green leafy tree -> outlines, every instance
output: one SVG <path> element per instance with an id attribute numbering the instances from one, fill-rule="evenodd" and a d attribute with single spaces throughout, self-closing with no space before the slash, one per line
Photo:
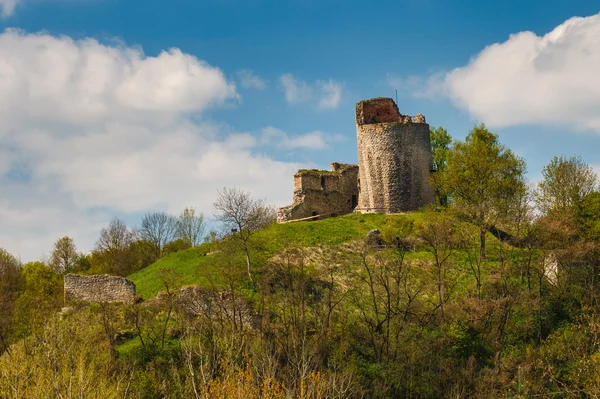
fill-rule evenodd
<path id="1" fill-rule="evenodd" d="M 580 228 L 585 237 L 596 242 L 600 241 L 600 192 L 594 191 L 583 198 L 578 208 L 577 217 L 577 221 Z"/>
<path id="2" fill-rule="evenodd" d="M 23 277 L 25 281 L 25 287 L 24 291 L 18 300 L 17 320 L 21 337 L 25 337 L 35 331 L 39 331 L 49 316 L 59 309 L 62 303 L 62 281 L 60 276 L 51 268 L 42 262 L 33 262 L 23 265 Z"/>
<path id="3" fill-rule="evenodd" d="M 73 271 L 78 268 L 79 264 L 80 255 L 77 251 L 77 249 L 73 239 L 67 236 L 65 236 L 57 240 L 54 244 L 53 250 L 50 257 L 49 265 L 56 273 L 61 274 L 67 273 Z"/>
<path id="4" fill-rule="evenodd" d="M 450 150 L 450 145 L 453 139 L 444 127 L 430 128 L 430 135 L 432 151 L 432 167 L 435 172 L 433 173 L 432 178 L 436 191 L 436 198 L 440 206 L 447 206 L 449 201 L 448 194 L 442 190 L 442 185 L 438 184 L 439 176 L 438 172 L 442 172 L 446 169 L 448 154 Z"/>
<path id="5" fill-rule="evenodd" d="M 518 201 L 525 189 L 524 174 L 526 169 L 524 161 L 503 145 L 499 143 L 497 135 L 487 130 L 484 124 L 472 128 L 464 142 L 455 142 L 449 152 L 446 166 L 440 173 L 438 184 L 451 196 L 453 204 L 456 210 L 479 228 L 480 257 L 485 259 L 485 235 L 490 228 L 514 211 Z"/>
<path id="6" fill-rule="evenodd" d="M 0 354 L 7 350 L 11 342 L 11 338 L 13 334 L 13 319 L 15 307 L 15 303 L 22 290 L 22 279 L 20 263 L 15 257 L 5 250 L 0 247 Z"/>
<path id="7" fill-rule="evenodd" d="M 576 206 L 580 205 L 584 198 L 595 190 L 598 184 L 598 179 L 596 174 L 590 166 L 580 157 L 573 157 L 567 158 L 562 156 L 560 157 L 554 157 L 550 163 L 544 167 L 542 173 L 543 179 L 538 185 L 536 195 L 536 201 L 539 209 L 545 214 L 556 213 L 562 213 L 575 210 Z"/>

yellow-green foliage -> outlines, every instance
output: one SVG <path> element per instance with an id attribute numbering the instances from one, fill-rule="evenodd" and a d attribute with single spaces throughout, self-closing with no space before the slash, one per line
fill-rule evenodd
<path id="1" fill-rule="evenodd" d="M 0 398 L 123 398 L 124 384 L 120 389 L 111 377 L 110 349 L 106 334 L 102 331 L 101 324 L 85 312 L 69 315 L 65 315 L 63 319 L 57 315 L 52 317 L 41 331 L 11 347 L 10 351 L 0 357 Z"/>

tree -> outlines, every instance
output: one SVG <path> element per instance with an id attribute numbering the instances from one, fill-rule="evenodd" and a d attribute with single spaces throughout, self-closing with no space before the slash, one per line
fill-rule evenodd
<path id="1" fill-rule="evenodd" d="M 0 247 L 0 276 L 5 275 L 11 272 L 20 268 L 20 262 L 14 256 L 4 249 Z"/>
<path id="2" fill-rule="evenodd" d="M 579 227 L 585 237 L 591 240 L 598 242 L 600 241 L 600 192 L 595 191 L 585 196 L 578 207 L 577 220 Z"/>
<path id="3" fill-rule="evenodd" d="M 140 242 L 135 231 L 129 229 L 122 220 L 115 218 L 109 223 L 108 227 L 102 229 L 98 240 L 93 251 L 91 262 L 92 263 L 91 270 L 95 273 L 110 273 L 120 275 L 127 275 L 134 271 L 138 268 L 138 258 L 137 243 Z"/>
<path id="4" fill-rule="evenodd" d="M 453 264 L 452 257 L 458 245 L 458 234 L 457 229 L 459 222 L 446 212 L 427 212 L 425 218 L 416 225 L 416 229 L 417 235 L 427 243 L 427 251 L 433 255 L 433 262 L 438 298 L 438 302 L 437 306 L 440 310 L 442 323 L 445 319 L 445 313 L 444 306 L 449 297 L 450 293 L 448 287 L 448 275 L 451 271 Z"/>
<path id="5" fill-rule="evenodd" d="M 74 270 L 78 267 L 80 255 L 77 251 L 76 246 L 73 239 L 67 236 L 65 236 L 57 240 L 54 244 L 54 248 L 50 257 L 49 265 L 56 273 L 60 274 L 67 273 Z"/>
<path id="6" fill-rule="evenodd" d="M 135 232 L 129 229 L 123 221 L 117 218 L 113 218 L 107 227 L 101 229 L 100 236 L 94 248 L 98 251 L 107 251 L 122 250 L 128 248 L 133 242 L 137 241 L 137 236 Z"/>
<path id="7" fill-rule="evenodd" d="M 485 259 L 485 233 L 502 218 L 507 216 L 517 205 L 518 199 L 526 188 L 524 179 L 525 165 L 523 160 L 499 143 L 497 135 L 487 130 L 484 124 L 472 128 L 464 142 L 455 142 L 448 154 L 446 168 L 441 171 L 438 182 L 450 195 L 454 207 L 471 222 L 479 228 L 480 250 L 480 257 Z"/>
<path id="8" fill-rule="evenodd" d="M 22 273 L 24 280 L 24 293 L 18 298 L 17 305 L 17 313 L 16 317 L 18 324 L 21 338 L 25 337 L 31 334 L 33 330 L 41 329 L 50 316 L 61 307 L 63 298 L 62 291 L 63 289 L 61 277 L 51 268 L 42 262 L 32 262 L 24 265 Z"/>
<path id="9" fill-rule="evenodd" d="M 142 219 L 141 226 L 139 232 L 142 239 L 154 244 L 157 256 L 160 257 L 164 246 L 174 239 L 177 227 L 176 219 L 173 216 L 163 212 L 147 213 Z"/>
<path id="10" fill-rule="evenodd" d="M 219 190 L 216 202 L 214 203 L 216 219 L 222 223 L 226 229 L 231 231 L 233 237 L 241 243 L 246 257 L 248 275 L 251 279 L 251 264 L 249 246 L 249 241 L 253 234 L 256 230 L 269 224 L 275 220 L 276 216 L 275 210 L 271 207 L 267 205 L 264 199 L 254 199 L 249 192 L 247 192 L 233 188 L 225 188 Z"/>
<path id="11" fill-rule="evenodd" d="M 6 351 L 9 347 L 11 342 L 10 338 L 13 333 L 13 319 L 15 306 L 15 302 L 21 293 L 23 286 L 20 262 L 12 255 L 2 248 L 0 248 L 0 355 Z"/>
<path id="12" fill-rule="evenodd" d="M 585 197 L 596 189 L 598 181 L 596 174 L 590 166 L 579 157 L 573 157 L 567 158 L 562 156 L 560 157 L 554 157 L 550 163 L 544 167 L 542 173 L 543 179 L 538 185 L 536 195 L 537 207 L 545 214 L 556 212 L 562 213 L 571 210 L 582 202 Z"/>
<path id="13" fill-rule="evenodd" d="M 432 151 L 432 169 L 436 172 L 443 172 L 446 167 L 448 154 L 452 138 L 445 128 L 441 127 L 430 129 L 430 135 Z M 432 175 L 436 192 L 436 198 L 440 206 L 447 206 L 449 201 L 448 194 L 443 191 L 441 185 L 436 183 L 440 174 L 434 172 Z"/>
<path id="14" fill-rule="evenodd" d="M 204 230 L 204 216 L 202 212 L 196 215 L 194 207 L 186 208 L 181 213 L 176 223 L 177 228 L 176 235 L 179 239 L 182 239 L 188 243 L 191 248 L 199 244 L 200 244 Z"/>

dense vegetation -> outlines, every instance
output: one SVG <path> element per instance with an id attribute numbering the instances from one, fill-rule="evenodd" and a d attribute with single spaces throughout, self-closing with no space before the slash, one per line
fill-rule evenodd
<path id="1" fill-rule="evenodd" d="M 0 398 L 84 397 L 89 398 L 468 398 L 600 397 L 600 328 L 598 258 L 600 238 L 600 195 L 595 174 L 581 158 L 556 157 L 544 168 L 542 182 L 530 188 L 524 178 L 525 164 L 482 125 L 474 128 L 463 142 L 452 142 L 445 129 L 432 129 L 437 201 L 433 208 L 406 215 L 350 215 L 317 221 L 273 225 L 271 207 L 233 188 L 220 191 L 215 210 L 224 227 L 223 234 L 210 233 L 201 241 L 202 217 L 188 208 L 177 218 L 163 214 L 148 214 L 136 232 L 116 219 L 103 231 L 92 254 L 81 256 L 69 237 L 59 239 L 49 261 L 23 265 L 3 250 L 0 258 Z M 129 274 L 144 301 L 134 304 L 75 304 L 62 310 L 62 274 L 66 272 Z M 365 240 L 368 232 L 377 228 L 381 236 Z"/>

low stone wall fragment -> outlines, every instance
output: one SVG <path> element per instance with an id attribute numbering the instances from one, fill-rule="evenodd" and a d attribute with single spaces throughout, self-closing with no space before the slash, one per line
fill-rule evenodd
<path id="1" fill-rule="evenodd" d="M 97 302 L 135 303 L 136 299 L 136 287 L 133 282 L 123 277 L 107 275 L 108 274 L 87 276 L 72 274 L 68 274 L 64 276 L 64 297 L 65 303 L 72 301 Z"/>

